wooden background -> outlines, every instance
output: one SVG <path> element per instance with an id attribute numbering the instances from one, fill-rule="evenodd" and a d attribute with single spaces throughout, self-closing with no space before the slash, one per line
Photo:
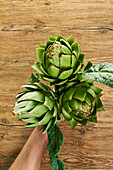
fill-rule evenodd
<path id="1" fill-rule="evenodd" d="M 102 62 L 110 62 L 113 64 L 113 0 L 0 0 L 0 81 L 0 154 L 0 170 L 7 170 L 10 166 L 17 156 L 31 133 L 33 129 L 28 129 L 24 127 L 24 123 L 17 120 L 17 118 L 12 115 L 12 111 L 16 100 L 15 97 L 21 90 L 21 86 L 28 83 L 30 75 L 33 70 L 31 66 L 36 59 L 36 54 L 35 50 L 39 45 L 41 43 L 46 43 L 50 35 L 56 36 L 60 34 L 66 38 L 71 34 L 74 36 L 76 41 L 81 44 L 82 53 L 86 53 L 85 63 L 90 61 L 96 64 Z M 64 162 L 66 166 L 66 169 L 113 169 L 113 89 L 101 84 L 97 83 L 98 86 L 103 88 L 104 95 L 102 98 L 104 105 L 105 111 L 98 114 L 98 123 L 88 123 L 86 127 L 79 125 L 73 131 L 66 122 L 61 123 L 61 129 L 64 134 L 64 144 L 61 149 L 60 157 Z M 41 170 L 50 170 L 48 151 L 46 148 L 41 165 Z"/>

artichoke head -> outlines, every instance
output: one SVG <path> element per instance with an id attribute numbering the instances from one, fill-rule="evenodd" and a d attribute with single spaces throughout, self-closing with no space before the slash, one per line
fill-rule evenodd
<path id="1" fill-rule="evenodd" d="M 84 60 L 85 54 L 80 53 L 80 45 L 75 42 L 74 41 L 74 37 L 73 39 L 71 35 L 66 41 L 62 36 L 58 36 L 57 38 L 50 36 L 50 40 L 47 42 L 46 46 L 42 45 L 41 44 L 41 48 L 37 48 L 37 54 L 38 60 L 32 67 L 41 74 L 41 79 L 48 81 L 52 84 L 57 84 L 61 85 L 74 78 L 78 72 L 79 71 L 80 71 L 83 66 L 83 62 Z"/>
<path id="2" fill-rule="evenodd" d="M 89 80 L 86 80 L 84 81 L 73 87 L 72 87 L 63 94 L 61 99 L 61 110 L 63 115 L 63 119 L 68 121 L 72 127 L 73 129 L 77 123 L 79 123 L 83 125 L 87 125 L 85 124 L 89 121 L 93 122 L 97 122 L 97 115 L 96 117 L 97 111 L 104 111 L 102 103 L 100 99 L 101 94 L 102 95 L 101 91 L 102 91 L 101 89 L 93 85 L 93 82 Z"/>
<path id="3" fill-rule="evenodd" d="M 26 127 L 30 127 L 28 128 L 35 127 L 41 125 L 41 129 L 43 129 L 43 133 L 44 133 L 48 130 L 54 120 L 54 124 L 56 122 L 57 118 L 57 106 L 54 99 L 53 93 L 49 87 L 41 83 L 32 83 L 30 84 L 22 86 L 27 89 L 26 90 L 19 93 L 18 97 L 17 95 L 18 100 L 15 105 L 14 109 L 14 113 L 18 118 L 27 123 Z"/>

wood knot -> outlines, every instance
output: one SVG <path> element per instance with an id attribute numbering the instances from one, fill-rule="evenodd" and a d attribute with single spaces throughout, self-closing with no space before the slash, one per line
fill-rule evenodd
<path id="1" fill-rule="evenodd" d="M 3 118 L 2 121 L 3 123 L 8 124 L 10 122 L 5 118 Z"/>
<path id="2" fill-rule="evenodd" d="M 81 128 L 80 131 L 81 134 L 85 134 L 85 129 L 83 128 Z"/>

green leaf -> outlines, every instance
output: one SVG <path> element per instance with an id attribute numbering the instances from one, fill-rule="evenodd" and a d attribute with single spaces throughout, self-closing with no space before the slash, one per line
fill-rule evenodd
<path id="1" fill-rule="evenodd" d="M 77 61 L 77 56 L 74 54 L 72 54 L 72 68 L 75 68 Z"/>
<path id="2" fill-rule="evenodd" d="M 45 51 L 46 50 L 47 50 L 48 47 L 54 43 L 54 41 L 50 40 L 49 40 L 46 45 Z"/>
<path id="3" fill-rule="evenodd" d="M 70 121 L 72 118 L 70 114 L 69 116 L 69 112 L 68 114 L 65 109 L 62 107 L 62 113 L 64 117 L 67 121 Z"/>
<path id="4" fill-rule="evenodd" d="M 39 79 L 43 80 L 53 83 L 57 80 L 55 79 L 44 77 L 40 76 L 42 77 Z"/>
<path id="5" fill-rule="evenodd" d="M 24 85 L 21 87 L 25 88 L 30 91 L 37 90 L 41 89 L 35 84 L 26 84 L 28 85 Z"/>
<path id="6" fill-rule="evenodd" d="M 73 130 L 76 125 L 77 125 L 77 121 L 76 121 L 72 118 L 71 122 L 70 120 L 69 123 L 71 126 Z"/>
<path id="7" fill-rule="evenodd" d="M 53 36 L 50 36 L 50 40 L 55 41 L 57 39 Z"/>
<path id="8" fill-rule="evenodd" d="M 64 39 L 62 36 L 58 35 L 56 41 L 60 41 L 60 39 Z"/>
<path id="9" fill-rule="evenodd" d="M 41 69 L 39 63 L 34 63 L 36 64 L 32 65 L 32 69 L 33 68 L 38 72 L 43 75 L 44 75 L 44 73 Z"/>
<path id="10" fill-rule="evenodd" d="M 59 152 L 60 150 L 60 146 L 62 146 L 63 142 L 63 134 L 60 130 L 59 126 L 56 124 L 57 125 L 52 124 L 48 131 L 47 130 L 48 138 L 49 142 L 47 147 L 48 147 L 50 157 L 52 155 L 56 156 Z"/>
<path id="11" fill-rule="evenodd" d="M 53 112 L 52 111 L 48 111 L 40 122 L 38 122 L 38 125 L 43 125 L 47 124 L 50 120 Z"/>
<path id="12" fill-rule="evenodd" d="M 60 130 L 59 125 L 52 123 L 50 127 L 47 132 L 48 136 L 48 140 L 49 142 L 47 147 L 48 147 L 49 154 L 50 158 L 51 170 L 65 170 L 65 167 L 63 163 L 59 158 L 59 154 L 58 156 L 60 149 L 60 147 L 63 143 L 63 134 Z"/>
<path id="13" fill-rule="evenodd" d="M 41 89 L 46 92 L 48 92 L 48 86 L 42 83 L 38 83 L 36 84 L 39 88 L 40 89 Z"/>
<path id="14" fill-rule="evenodd" d="M 72 51 L 75 51 L 75 53 L 78 59 L 80 52 L 80 44 L 79 46 L 77 42 L 76 42 L 71 45 L 72 49 Z"/>
<path id="15" fill-rule="evenodd" d="M 18 102 L 20 103 L 16 102 L 15 105 L 14 109 L 16 109 L 24 107 L 30 102 L 28 101 L 21 101 L 23 102 Z"/>
<path id="16" fill-rule="evenodd" d="M 85 67 L 84 70 L 85 71 L 91 67 L 92 65 L 93 64 L 89 61 Z"/>
<path id="17" fill-rule="evenodd" d="M 52 118 L 47 125 L 44 125 L 43 133 L 41 134 L 44 134 L 50 127 L 52 123 Z"/>
<path id="18" fill-rule="evenodd" d="M 42 49 L 38 49 L 37 47 L 36 51 L 38 59 L 39 62 L 43 64 L 44 62 L 44 57 L 43 52 L 46 50 Z"/>
<path id="19" fill-rule="evenodd" d="M 70 68 L 71 64 L 71 55 L 64 55 L 62 54 L 60 58 L 60 68 L 62 68 L 66 69 Z"/>
<path id="20" fill-rule="evenodd" d="M 71 46 L 74 42 L 74 38 L 70 35 L 67 40 L 67 41 Z"/>
<path id="21" fill-rule="evenodd" d="M 52 160 L 51 163 L 51 170 L 65 170 L 65 167 L 63 163 L 59 158 L 56 158 Z"/>
<path id="22" fill-rule="evenodd" d="M 60 47 L 62 53 L 69 55 L 71 55 L 71 50 L 70 52 L 69 48 L 64 45 L 61 45 L 61 49 Z"/>
<path id="23" fill-rule="evenodd" d="M 81 88 L 77 88 L 76 92 L 74 93 L 73 98 L 79 99 L 80 101 L 84 101 L 85 100 L 86 92 L 80 87 Z"/>
<path id="24" fill-rule="evenodd" d="M 22 119 L 22 121 L 29 123 L 37 123 L 39 121 L 38 118 L 34 117 L 32 118 Z"/>
<path id="25" fill-rule="evenodd" d="M 51 101 L 50 97 L 45 96 L 45 100 L 44 105 L 48 107 L 51 111 L 52 109 L 54 104 L 52 100 Z"/>
<path id="26" fill-rule="evenodd" d="M 29 126 L 29 124 L 24 127 L 30 128 L 33 128 L 38 126 L 38 124 L 36 123 L 32 124 L 30 124 Z"/>
<path id="27" fill-rule="evenodd" d="M 30 83 L 40 82 L 39 81 L 39 74 L 37 72 L 36 74 L 32 73 L 30 79 Z"/>
<path id="28" fill-rule="evenodd" d="M 81 64 L 83 64 L 85 56 L 85 54 L 81 53 L 80 53 L 79 57 L 78 61 L 79 60 Z"/>
<path id="29" fill-rule="evenodd" d="M 73 94 L 74 94 L 76 90 L 77 89 L 72 87 L 67 91 L 65 92 L 65 96 L 64 94 L 63 100 L 72 100 Z"/>
<path id="30" fill-rule="evenodd" d="M 40 47 L 45 49 L 46 45 L 40 44 Z"/>
<path id="31" fill-rule="evenodd" d="M 24 95 L 21 97 L 20 97 L 18 101 L 27 100 L 31 100 L 29 99 L 41 102 L 44 102 L 45 98 L 44 94 L 38 91 L 32 91 L 34 92 L 29 92 Z"/>
<path id="32" fill-rule="evenodd" d="M 47 71 L 48 71 L 48 72 L 52 77 L 57 78 L 60 72 L 60 69 L 54 66 L 55 65 L 50 65 Z"/>
<path id="33" fill-rule="evenodd" d="M 41 104 L 40 104 L 36 106 L 33 110 L 29 112 L 29 115 L 35 116 L 34 115 L 37 117 L 40 117 L 44 115 L 49 109 L 45 106 Z"/>
<path id="34" fill-rule="evenodd" d="M 88 121 L 97 123 L 97 116 L 92 116 L 94 117 L 90 117 Z"/>
<path id="35" fill-rule="evenodd" d="M 81 75 L 83 78 L 90 79 L 97 82 L 101 83 L 113 88 L 113 64 L 106 62 L 104 63 L 99 64 L 101 65 L 96 65 L 92 66 L 87 69 L 85 69 L 83 73 Z"/>
<path id="36" fill-rule="evenodd" d="M 89 87 L 93 90 L 94 90 L 94 91 L 96 94 L 100 94 L 102 90 L 103 89 L 101 89 L 98 87 L 92 85 L 92 86 Z"/>
<path id="37" fill-rule="evenodd" d="M 67 46 L 71 51 L 71 46 L 70 45 L 66 40 L 62 39 L 60 39 L 61 44 Z"/>
<path id="38" fill-rule="evenodd" d="M 106 110 L 102 107 L 101 107 L 96 110 L 98 111 L 104 111 Z"/>
<path id="39" fill-rule="evenodd" d="M 48 75 L 43 68 L 42 65 L 37 62 L 33 65 L 32 64 L 32 68 L 33 68 L 42 75 L 47 75 L 48 77 Z"/>
<path id="40" fill-rule="evenodd" d="M 67 78 L 73 73 L 73 69 L 69 69 L 71 70 L 63 71 L 58 78 L 62 80 Z"/>

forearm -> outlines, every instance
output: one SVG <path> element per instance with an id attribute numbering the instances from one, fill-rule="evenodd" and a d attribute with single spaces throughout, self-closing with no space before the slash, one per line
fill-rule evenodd
<path id="1" fill-rule="evenodd" d="M 47 134 L 44 134 L 44 136 L 40 130 L 39 132 L 39 127 L 38 127 L 36 128 L 35 128 L 22 150 L 12 165 L 9 170 L 32 170 L 30 169 L 34 170 L 38 170 L 40 167 L 41 162 L 43 153 L 44 153 L 45 147 L 46 147 L 48 142 L 47 138 Z"/>

